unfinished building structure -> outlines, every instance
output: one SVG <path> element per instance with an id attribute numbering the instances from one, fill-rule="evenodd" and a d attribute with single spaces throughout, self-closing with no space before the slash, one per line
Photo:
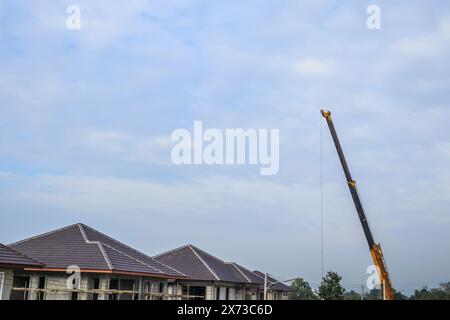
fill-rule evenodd
<path id="1" fill-rule="evenodd" d="M 254 300 L 263 299 L 264 285 L 264 274 L 263 277 L 233 262 L 225 262 L 218 258 L 192 245 L 186 245 L 153 257 L 154 259 L 162 263 L 172 266 L 189 277 L 185 280 L 181 279 L 179 281 L 184 294 L 202 296 L 208 300 Z M 284 284 L 278 283 L 275 284 L 276 280 L 270 277 L 269 282 L 268 298 L 273 300 L 282 299 L 287 299 L 290 288 Z M 275 285 L 270 287 L 270 278 Z"/>
<path id="2" fill-rule="evenodd" d="M 30 292 L 24 298 L 34 299 L 37 294 L 41 294 L 45 300 L 63 299 L 102 300 L 160 299 L 163 295 L 167 297 L 175 293 L 176 280 L 186 278 L 184 274 L 158 262 L 150 257 L 83 224 L 76 224 L 44 234 L 11 244 L 9 247 L 40 262 L 42 266 L 31 267 L 15 271 L 14 279 L 19 278 L 28 280 L 14 283 L 13 291 L 19 291 Z"/>
<path id="3" fill-rule="evenodd" d="M 22 295 L 25 299 L 25 293 L 21 292 L 12 292 L 11 289 L 15 286 L 29 286 L 29 280 L 14 275 L 24 272 L 24 268 L 38 268 L 42 267 L 42 264 L 0 243 L 0 300 L 15 299 L 20 299 Z"/>
<path id="4" fill-rule="evenodd" d="M 234 263 L 227 263 L 199 249 L 189 245 L 154 257 L 149 256 L 83 224 L 75 224 L 69 226 L 13 243 L 7 246 L 0 245 L 0 299 L 29 300 L 123 300 L 218 299 L 230 300 L 235 299 L 260 299 L 265 278 Z M 290 289 L 286 285 L 269 286 L 269 299 L 285 299 Z"/>

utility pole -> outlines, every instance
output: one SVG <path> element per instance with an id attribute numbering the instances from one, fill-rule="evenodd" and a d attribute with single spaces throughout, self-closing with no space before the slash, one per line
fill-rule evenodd
<path id="1" fill-rule="evenodd" d="M 268 283 L 268 281 L 267 272 L 266 274 L 265 272 L 264 283 L 264 300 L 267 300 Z"/>
<path id="2" fill-rule="evenodd" d="M 364 285 L 361 285 L 361 300 L 364 300 Z"/>

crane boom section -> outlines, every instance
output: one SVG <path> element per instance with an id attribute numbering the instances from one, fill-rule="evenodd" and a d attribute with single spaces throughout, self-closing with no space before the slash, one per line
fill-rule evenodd
<path id="1" fill-rule="evenodd" d="M 331 117 L 331 112 L 327 111 L 321 110 L 322 115 L 326 120 L 343 169 L 352 198 L 368 244 L 374 264 L 377 268 L 380 280 L 383 283 L 386 297 L 386 299 L 391 300 L 394 298 L 393 290 L 386 265 L 380 245 L 375 243 L 374 239 L 367 220 L 358 192 L 356 184 L 352 177 L 339 140 Z"/>

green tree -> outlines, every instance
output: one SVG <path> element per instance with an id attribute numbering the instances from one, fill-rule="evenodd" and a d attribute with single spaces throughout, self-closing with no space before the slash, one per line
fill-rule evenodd
<path id="1" fill-rule="evenodd" d="M 311 288 L 308 282 L 304 281 L 304 279 L 300 278 L 296 278 L 291 285 L 291 287 L 293 291 L 290 296 L 290 299 L 295 300 L 316 300 L 317 298 L 315 294 Z"/>
<path id="2" fill-rule="evenodd" d="M 344 293 L 344 300 L 361 300 L 361 295 L 353 290 L 352 290 L 349 292 Z"/>
<path id="3" fill-rule="evenodd" d="M 447 283 L 441 283 L 440 286 L 443 291 L 445 291 L 448 296 L 450 296 L 450 282 L 445 282 Z"/>
<path id="4" fill-rule="evenodd" d="M 335 272 L 329 271 L 323 278 L 320 286 L 318 292 L 319 298 L 326 300 L 342 300 L 344 297 L 345 289 L 341 285 L 342 277 Z"/>
<path id="5" fill-rule="evenodd" d="M 443 290 L 441 285 L 441 288 L 436 288 L 428 289 L 427 287 L 423 287 L 423 288 L 419 290 L 415 290 L 414 294 L 409 298 L 412 300 L 450 300 L 450 296 Z"/>
<path id="6" fill-rule="evenodd" d="M 365 294 L 364 297 L 365 300 L 383 300 L 383 294 L 381 289 L 379 288 L 375 288 L 371 290 L 370 289 L 369 293 Z M 394 300 L 406 300 L 410 299 L 408 297 L 404 295 L 399 291 L 394 290 Z"/>
<path id="7" fill-rule="evenodd" d="M 403 294 L 399 291 L 394 290 L 394 300 L 408 300 L 408 297 Z"/>
<path id="8" fill-rule="evenodd" d="M 381 289 L 377 288 L 373 288 L 375 289 L 371 289 L 368 293 L 364 295 L 364 300 L 381 300 L 383 299 L 383 295 Z"/>

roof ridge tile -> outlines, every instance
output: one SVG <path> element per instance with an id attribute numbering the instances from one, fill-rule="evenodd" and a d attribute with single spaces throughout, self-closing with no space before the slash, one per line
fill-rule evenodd
<path id="1" fill-rule="evenodd" d="M 191 245 L 188 245 L 194 248 L 196 250 L 210 257 L 223 263 L 227 263 L 225 261 L 205 251 L 195 246 Z"/>
<path id="2" fill-rule="evenodd" d="M 252 282 L 242 271 L 234 262 L 226 262 L 226 264 L 230 264 L 246 279 L 249 283 L 253 283 Z"/>
<path id="3" fill-rule="evenodd" d="M 182 275 L 186 276 L 188 276 L 174 268 L 154 259 L 154 257 L 152 257 L 136 249 L 129 246 L 124 243 L 117 240 L 97 230 L 84 224 L 80 223 L 80 224 L 83 228 L 86 227 L 90 229 L 90 230 L 107 238 L 112 241 L 125 247 L 129 249 L 135 253 L 142 255 L 149 259 L 158 263 L 165 267 L 169 268 L 169 269 Z M 159 273 L 166 273 L 162 271 L 145 263 L 144 264 L 159 272 Z M 112 248 L 121 253 L 124 254 L 123 252 L 119 250 L 108 245 L 107 246 Z M 140 260 L 138 260 L 128 255 L 126 256 L 128 256 L 142 263 Z M 87 235 L 85 233 L 86 239 L 88 239 Z M 107 244 L 103 243 L 101 243 L 105 245 Z"/>
<path id="4" fill-rule="evenodd" d="M 220 281 L 221 280 L 220 278 L 206 262 L 201 257 L 195 249 L 194 251 L 194 248 L 197 249 L 199 248 L 193 247 L 193 246 L 189 244 L 188 246 L 197 257 L 205 266 L 212 274 L 216 279 Z"/>
<path id="5" fill-rule="evenodd" d="M 87 244 L 97 244 L 102 254 L 104 259 L 107 264 L 109 269 L 112 270 L 113 270 L 112 264 L 103 247 L 103 244 L 98 241 L 92 241 L 88 240 L 87 236 L 84 229 L 84 225 L 80 223 L 78 224 L 77 224 L 84 240 Z"/>
<path id="6" fill-rule="evenodd" d="M 158 272 L 164 274 L 164 272 L 153 267 L 140 260 L 133 257 L 123 252 L 122 251 L 107 244 L 101 243 L 101 245 L 105 246 L 125 256 L 142 264 Z"/>
<path id="7" fill-rule="evenodd" d="M 126 244 L 111 237 L 93 228 L 83 224 L 80 224 L 84 227 L 86 227 L 95 232 L 105 237 L 114 242 L 124 246 L 136 253 L 141 254 L 149 258 L 153 258 L 152 257 Z"/>
<path id="8" fill-rule="evenodd" d="M 174 249 L 172 249 L 168 251 L 161 253 L 157 255 L 153 256 L 153 258 L 157 259 L 159 257 L 172 253 L 185 248 L 191 246 L 190 244 L 186 244 L 186 245 L 181 246 Z"/>

